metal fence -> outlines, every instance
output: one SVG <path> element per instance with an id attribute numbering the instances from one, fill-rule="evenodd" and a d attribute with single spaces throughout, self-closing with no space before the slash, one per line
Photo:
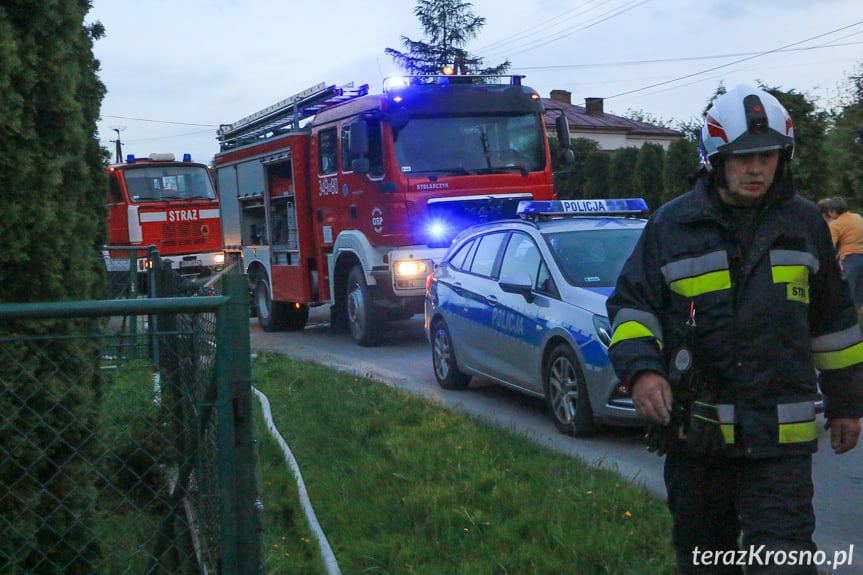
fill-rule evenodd
<path id="1" fill-rule="evenodd" d="M 145 283 L 153 298 L 141 298 L 127 290 L 133 299 L 55 303 L 0 304 L 0 574 L 82 573 L 222 574 L 261 572 L 260 522 L 256 514 L 256 456 L 251 400 L 247 281 L 244 275 L 227 275 L 221 280 L 221 296 L 186 281 L 160 266 L 157 254 Z"/>

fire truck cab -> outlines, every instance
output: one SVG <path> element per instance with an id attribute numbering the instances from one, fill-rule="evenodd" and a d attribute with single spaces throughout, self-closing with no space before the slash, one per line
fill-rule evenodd
<path id="1" fill-rule="evenodd" d="M 311 306 L 331 304 L 331 324 L 336 331 L 349 331 L 360 345 L 377 345 L 389 320 L 405 319 L 422 312 L 426 281 L 454 235 L 472 223 L 513 214 L 520 199 L 553 199 L 551 165 L 538 93 L 522 85 L 520 75 L 500 78 L 442 76 L 388 79 L 381 94 L 369 94 L 367 84 L 358 88 L 320 84 L 218 130 L 221 150 L 214 159 L 222 205 L 222 225 L 226 255 L 240 260 L 250 279 L 250 287 L 262 329 L 303 329 Z"/>
<path id="2" fill-rule="evenodd" d="M 106 170 L 109 177 L 108 217 L 109 247 L 141 247 L 137 263 L 138 271 L 144 271 L 146 264 L 146 247 L 155 246 L 163 262 L 170 262 L 172 268 L 186 276 L 198 277 L 207 276 L 223 268 L 224 264 L 219 203 L 207 165 L 191 162 L 191 156 L 186 154 L 182 161 L 176 161 L 173 153 L 162 153 L 143 158 L 128 154 L 125 161 L 109 165 Z M 107 249 L 104 254 L 109 272 L 128 275 L 130 251 Z"/>

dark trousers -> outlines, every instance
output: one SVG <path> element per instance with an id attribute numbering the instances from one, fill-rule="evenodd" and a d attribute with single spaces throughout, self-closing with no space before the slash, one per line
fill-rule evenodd
<path id="1" fill-rule="evenodd" d="M 852 297 L 856 306 L 859 307 L 863 306 L 863 254 L 855 254 L 847 254 L 841 263 L 841 265 L 845 276 L 848 282 Z"/>
<path id="2" fill-rule="evenodd" d="M 788 551 L 814 553 L 816 548 L 812 538 L 816 526 L 812 504 L 813 486 L 811 478 L 812 456 L 808 455 L 758 459 L 736 458 L 703 458 L 678 453 L 666 455 L 665 478 L 669 508 L 674 522 L 672 538 L 681 574 L 726 574 L 815 575 L 818 569 L 812 565 L 788 565 Z M 740 550 L 758 549 L 763 545 L 763 549 L 747 567 L 723 564 L 742 557 Z M 765 550 L 773 550 L 777 559 L 773 565 L 758 565 L 765 557 Z M 715 560 L 705 561 L 704 551 L 724 552 L 718 566 Z"/>

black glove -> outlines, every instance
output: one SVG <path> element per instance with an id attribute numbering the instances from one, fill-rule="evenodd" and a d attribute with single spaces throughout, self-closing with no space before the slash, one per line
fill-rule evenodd
<path id="1" fill-rule="evenodd" d="M 661 456 L 671 451 L 676 447 L 680 445 L 680 440 L 684 437 L 685 431 L 684 427 L 686 423 L 686 408 L 683 403 L 675 399 L 672 405 L 670 422 L 666 425 L 662 425 L 654 423 L 649 425 L 647 432 L 645 436 L 648 451 Z"/>
<path id="2" fill-rule="evenodd" d="M 716 404 L 708 401 L 696 400 L 693 404 L 688 418 L 685 441 L 688 451 L 695 455 L 704 455 L 709 456 L 718 455 L 724 452 L 726 448 L 726 444 L 721 427 Z"/>

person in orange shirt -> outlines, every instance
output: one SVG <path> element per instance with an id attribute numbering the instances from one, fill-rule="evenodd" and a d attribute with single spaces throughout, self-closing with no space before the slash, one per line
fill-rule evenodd
<path id="1" fill-rule="evenodd" d="M 837 250 L 837 256 L 849 284 L 850 290 L 859 314 L 863 314 L 863 216 L 848 211 L 847 202 L 840 196 L 819 201 L 818 206 L 829 226 L 834 244 Z"/>

